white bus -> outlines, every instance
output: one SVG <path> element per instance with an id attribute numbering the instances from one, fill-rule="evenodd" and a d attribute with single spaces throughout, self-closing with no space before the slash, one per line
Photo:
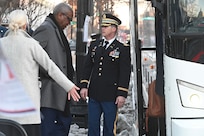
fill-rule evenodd
<path id="1" fill-rule="evenodd" d="M 157 72 L 156 79 L 163 80 L 161 81 L 157 82 L 157 86 L 161 86 L 160 95 L 164 95 L 165 99 L 165 120 L 166 136 L 204 136 L 204 76 L 204 5 L 204 0 L 145 0 L 152 3 L 151 6 L 155 8 L 155 35 L 156 43 L 157 57 Z M 131 27 L 136 31 L 131 31 L 132 39 L 132 44 L 136 45 L 135 50 L 136 56 L 135 61 L 136 67 L 134 72 L 137 77 L 136 83 L 137 87 L 138 122 L 139 130 L 139 136 L 145 135 L 144 128 L 144 115 L 142 93 L 142 70 L 141 57 L 142 47 L 138 46 L 138 40 L 140 36 L 138 30 L 139 23 L 138 20 L 139 5 L 142 0 L 136 0 L 138 1 L 131 0 L 131 9 L 132 21 Z"/>
<path id="2" fill-rule="evenodd" d="M 164 63 L 164 90 L 166 106 L 166 124 L 167 136 L 203 136 L 204 124 L 204 77 L 203 79 L 204 71 L 204 15 L 202 10 L 204 10 L 204 0 L 167 0 L 166 3 L 167 7 L 166 22 L 165 46 Z"/>

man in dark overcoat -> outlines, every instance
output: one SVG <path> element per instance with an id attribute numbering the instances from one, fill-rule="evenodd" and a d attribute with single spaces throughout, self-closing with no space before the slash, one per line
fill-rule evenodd
<path id="1" fill-rule="evenodd" d="M 49 14 L 45 20 L 33 33 L 33 38 L 40 42 L 41 46 L 43 47 L 50 57 L 58 66 L 65 75 L 71 80 L 73 79 L 74 70 L 72 64 L 72 58 L 70 49 L 68 41 L 63 31 L 64 28 L 71 23 L 73 15 L 73 11 L 71 7 L 65 3 L 61 3 L 56 5 L 52 13 Z M 57 83 L 53 81 L 43 69 L 40 70 L 40 80 L 42 84 L 41 91 L 41 101 L 42 123 L 42 136 L 68 136 L 69 130 L 71 124 L 70 103 L 67 99 L 67 94 Z"/>

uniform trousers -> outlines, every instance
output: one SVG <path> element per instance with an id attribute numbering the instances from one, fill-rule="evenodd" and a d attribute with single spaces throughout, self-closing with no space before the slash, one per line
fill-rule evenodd
<path id="1" fill-rule="evenodd" d="M 115 102 L 100 102 L 95 100 L 91 98 L 89 98 L 88 107 L 88 136 L 100 136 L 100 128 L 101 116 L 103 112 L 103 136 L 116 136 L 116 130 L 117 112 L 117 104 L 116 106 Z"/>
<path id="2" fill-rule="evenodd" d="M 42 136 L 68 136 L 71 123 L 72 119 L 71 115 L 64 115 L 64 112 L 49 108 L 43 108 L 45 107 L 41 108 L 42 117 L 41 130 Z"/>

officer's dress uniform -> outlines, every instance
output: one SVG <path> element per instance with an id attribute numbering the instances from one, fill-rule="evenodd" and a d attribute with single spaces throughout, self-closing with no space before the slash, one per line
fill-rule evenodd
<path id="1" fill-rule="evenodd" d="M 106 136 L 112 136 L 116 135 L 117 108 L 117 106 L 115 103 L 117 96 L 122 96 L 126 98 L 127 96 L 130 77 L 131 68 L 130 51 L 130 47 L 121 43 L 115 39 L 112 39 L 112 43 L 104 50 L 103 43 L 106 41 L 99 39 L 91 42 L 88 53 L 85 60 L 81 83 L 81 88 L 88 88 L 88 92 L 89 100 L 88 106 L 89 114 L 88 112 L 89 128 L 89 136 L 100 136 L 100 118 L 102 111 L 104 114 L 103 135 Z"/>

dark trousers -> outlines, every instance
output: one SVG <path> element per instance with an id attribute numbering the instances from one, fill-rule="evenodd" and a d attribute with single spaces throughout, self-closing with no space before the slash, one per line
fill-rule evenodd
<path id="1" fill-rule="evenodd" d="M 88 136 L 100 136 L 100 126 L 101 116 L 103 112 L 103 136 L 116 136 L 116 123 L 117 111 L 117 107 L 114 102 L 99 102 L 93 99 L 89 98 L 88 107 Z"/>
<path id="2" fill-rule="evenodd" d="M 42 117 L 41 130 L 42 136 L 68 136 L 71 123 L 71 115 L 68 116 L 64 114 L 64 112 L 49 108 L 41 108 Z"/>
<path id="3" fill-rule="evenodd" d="M 158 136 L 159 133 L 159 136 L 166 136 L 165 122 L 165 118 L 163 117 L 158 118 L 156 117 L 148 117 L 148 130 L 149 130 L 147 134 L 147 136 Z"/>

